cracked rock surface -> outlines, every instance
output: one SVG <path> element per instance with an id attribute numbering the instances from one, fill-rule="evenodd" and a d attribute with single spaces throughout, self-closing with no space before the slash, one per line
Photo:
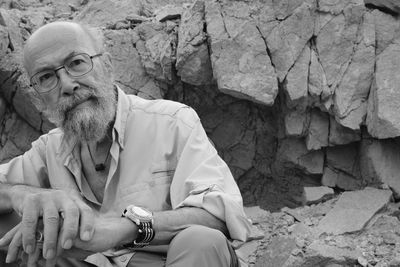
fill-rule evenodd
<path id="1" fill-rule="evenodd" d="M 284 208 L 296 209 L 307 203 L 303 195 L 309 195 L 309 201 L 325 200 L 324 193 L 319 199 L 318 188 L 324 186 L 336 192 L 359 190 L 370 187 L 390 189 L 394 201 L 400 201 L 400 109 L 400 35 L 399 4 L 392 0 L 257 0 L 253 1 L 203 0 L 136 0 L 110 1 L 88 0 L 0 0 L 0 162 L 5 162 L 29 149 L 31 142 L 54 127 L 42 115 L 35 105 L 39 100 L 21 66 L 21 53 L 24 42 L 35 29 L 49 22 L 57 20 L 79 20 L 92 25 L 104 33 L 105 44 L 113 59 L 116 82 L 125 92 L 151 99 L 163 98 L 181 101 L 195 108 L 199 115 L 210 139 L 229 166 L 242 192 L 245 205 L 257 205 L 269 212 L 275 223 L 286 223 L 277 214 Z M 277 236 L 274 240 L 275 247 L 293 251 L 271 262 L 276 266 L 283 262 L 288 266 L 319 266 L 321 258 L 318 249 L 322 247 L 334 264 L 351 259 L 351 264 L 378 266 L 378 255 L 391 251 L 390 244 L 374 250 L 368 250 L 372 239 L 359 240 L 368 251 L 365 255 L 344 251 L 342 246 L 332 247 L 330 242 L 315 239 L 316 243 L 305 243 L 310 256 L 303 265 L 297 265 L 298 256 L 305 252 L 296 238 Z M 303 215 L 302 224 L 293 228 L 302 231 L 321 218 L 313 215 L 308 219 Z M 269 259 L 278 254 L 280 250 L 254 255 Z M 396 266 L 400 260 L 398 256 L 384 262 Z M 304 207 L 298 211 L 303 214 L 308 208 Z"/>

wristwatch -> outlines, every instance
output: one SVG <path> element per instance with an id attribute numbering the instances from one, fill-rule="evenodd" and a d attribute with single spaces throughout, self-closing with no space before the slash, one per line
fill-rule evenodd
<path id="1" fill-rule="evenodd" d="M 152 212 L 142 207 L 135 206 L 130 204 L 123 212 L 122 216 L 129 219 L 137 225 L 138 229 L 138 234 L 136 239 L 129 243 L 124 245 L 124 247 L 129 248 L 141 248 L 148 245 L 154 239 L 155 233 L 153 226 L 153 216 Z"/>

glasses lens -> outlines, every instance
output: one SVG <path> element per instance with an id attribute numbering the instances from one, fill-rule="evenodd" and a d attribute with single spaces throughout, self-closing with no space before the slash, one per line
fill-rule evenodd
<path id="1" fill-rule="evenodd" d="M 32 78 L 32 83 L 37 91 L 41 92 L 45 92 L 50 90 L 54 88 L 57 84 L 58 83 L 58 79 L 55 72 L 52 70 L 46 70 L 35 74 Z"/>
<path id="2" fill-rule="evenodd" d="M 92 61 L 89 55 L 85 54 L 78 54 L 68 59 L 65 63 L 65 67 L 68 72 L 71 76 L 81 76 L 89 72 L 92 68 Z"/>

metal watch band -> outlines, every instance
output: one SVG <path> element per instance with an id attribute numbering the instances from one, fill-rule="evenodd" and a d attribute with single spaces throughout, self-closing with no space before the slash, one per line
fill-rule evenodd
<path id="1" fill-rule="evenodd" d="M 136 239 L 131 242 L 127 244 L 123 245 L 123 247 L 128 248 L 141 248 L 147 246 L 154 239 L 155 233 L 152 222 L 153 222 L 152 213 L 144 208 L 139 207 L 130 205 L 123 212 L 122 216 L 127 218 L 137 225 L 138 229 L 138 233 Z M 138 214 L 133 210 L 147 212 L 149 215 Z"/>

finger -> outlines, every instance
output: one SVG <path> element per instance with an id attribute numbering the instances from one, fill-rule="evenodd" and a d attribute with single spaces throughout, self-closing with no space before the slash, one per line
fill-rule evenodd
<path id="1" fill-rule="evenodd" d="M 59 227 L 59 213 L 57 208 L 54 202 L 44 197 L 42 203 L 43 207 L 43 215 L 44 233 L 43 256 L 46 259 L 53 259 L 56 255 L 56 251 L 58 239 Z"/>
<path id="2" fill-rule="evenodd" d="M 38 199 L 38 195 L 31 195 L 26 197 L 24 204 L 21 226 L 22 240 L 24 251 L 29 254 L 35 252 L 36 240 L 36 232 L 38 220 L 41 214 L 40 204 Z"/>
<path id="3" fill-rule="evenodd" d="M 46 260 L 45 266 L 48 267 L 55 267 L 57 262 L 58 256 L 61 256 L 59 255 L 63 254 L 63 248 L 61 246 L 61 241 L 60 238 L 58 244 L 57 242 L 56 257 L 49 259 Z M 44 266 L 43 264 L 42 266 Z"/>
<path id="4" fill-rule="evenodd" d="M 79 227 L 80 211 L 78 207 L 75 203 L 75 202 L 71 200 L 63 202 L 65 203 L 63 209 L 62 215 L 63 221 L 62 226 L 63 230 L 61 235 L 60 233 L 62 247 L 65 249 L 69 249 L 71 248 L 73 244 L 73 240 L 75 240 L 78 234 Z"/>
<path id="5" fill-rule="evenodd" d="M 77 206 L 78 205 L 80 212 L 80 228 L 79 226 L 80 232 L 80 239 L 84 241 L 89 241 L 92 239 L 94 231 L 94 214 L 91 208 L 81 200 L 80 201 L 76 201 Z"/>
<path id="6" fill-rule="evenodd" d="M 0 247 L 8 246 L 12 240 L 14 236 L 18 231 L 20 227 L 20 224 L 18 224 L 3 236 L 0 241 Z"/>
<path id="7" fill-rule="evenodd" d="M 34 252 L 30 254 L 28 254 L 27 267 L 34 267 L 38 266 L 38 262 L 41 258 L 42 252 L 42 244 L 38 244 Z"/>
<path id="8" fill-rule="evenodd" d="M 10 263 L 15 261 L 18 259 L 18 255 L 22 246 L 22 234 L 19 230 L 13 237 L 9 245 L 7 254 L 6 259 L 6 263 Z"/>

